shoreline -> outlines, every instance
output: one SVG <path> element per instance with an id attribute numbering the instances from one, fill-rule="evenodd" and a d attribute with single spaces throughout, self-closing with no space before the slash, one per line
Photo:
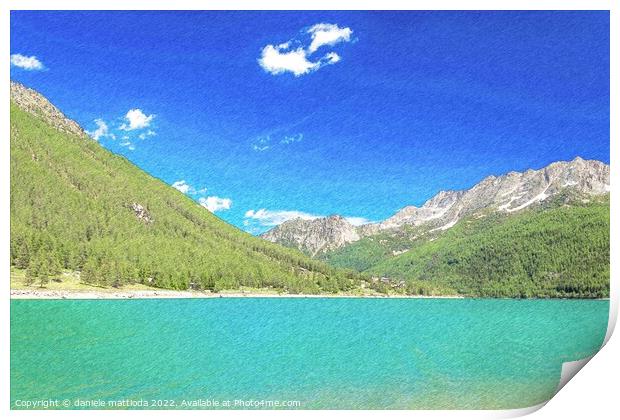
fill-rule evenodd
<path id="1" fill-rule="evenodd" d="M 367 298 L 390 299 L 398 298 L 403 299 L 463 299 L 463 296 L 436 296 L 414 295 L 358 295 L 336 294 L 332 295 L 320 294 L 289 294 L 245 292 L 241 291 L 216 293 L 208 292 L 164 290 L 148 290 L 88 291 L 52 290 L 10 289 L 10 298 L 17 300 L 35 299 L 42 300 L 81 300 L 104 299 L 202 299 L 225 298 Z"/>

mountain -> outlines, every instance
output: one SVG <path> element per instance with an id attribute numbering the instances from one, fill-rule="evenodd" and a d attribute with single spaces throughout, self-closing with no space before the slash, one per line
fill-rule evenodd
<path id="1" fill-rule="evenodd" d="M 507 214 L 515 214 L 566 192 L 582 196 L 594 196 L 606 194 L 609 190 L 610 169 L 608 165 L 594 160 L 585 160 L 578 157 L 571 162 L 555 162 L 539 170 L 528 170 L 524 172 L 512 172 L 498 177 L 489 176 L 468 190 L 460 191 L 442 191 L 427 201 L 422 207 L 409 206 L 405 207 L 384 221 L 355 227 L 339 216 L 310 220 L 293 219 L 288 221 L 261 235 L 265 239 L 298 249 L 310 255 L 315 256 L 342 248 L 361 239 L 384 233 L 395 235 L 414 230 L 417 234 L 446 231 L 454 226 L 461 220 L 473 215 L 482 215 L 490 211 Z"/>
<path id="2" fill-rule="evenodd" d="M 609 194 L 582 200 L 573 200 L 567 203 L 564 198 L 546 203 L 543 207 L 527 209 L 515 215 L 499 212 L 490 213 L 485 217 L 467 217 L 451 229 L 430 240 L 421 239 L 411 244 L 411 250 L 396 256 L 388 255 L 366 270 L 377 278 L 389 278 L 391 283 L 404 280 L 410 293 L 431 288 L 467 296 L 514 297 L 600 298 L 609 296 L 610 262 L 610 227 Z"/>
<path id="3" fill-rule="evenodd" d="M 27 279 L 44 282 L 65 270 L 79 272 L 83 282 L 106 286 L 120 286 L 126 284 L 139 284 L 172 289 L 237 289 L 241 286 L 272 289 L 292 293 L 315 293 L 347 290 L 359 286 L 359 278 L 311 259 L 298 252 L 254 237 L 226 223 L 177 190 L 144 172 L 124 158 L 110 152 L 88 137 L 79 125 L 68 118 L 40 94 L 11 81 L 10 166 L 11 265 L 26 270 Z"/>
<path id="4" fill-rule="evenodd" d="M 39 119 L 44 121 L 55 129 L 59 131 L 85 138 L 87 137 L 85 131 L 74 121 L 69 119 L 43 96 L 37 92 L 11 80 L 10 87 L 10 93 L 11 101 L 19 108 L 31 114 Z"/>
<path id="5" fill-rule="evenodd" d="M 492 209 L 509 213 L 517 212 L 556 195 L 567 189 L 586 195 L 600 195 L 609 192 L 610 169 L 608 165 L 594 160 L 585 160 L 578 157 L 569 162 L 555 162 L 540 170 L 529 170 L 522 173 L 514 171 L 500 177 L 490 176 L 466 191 L 442 191 L 425 203 L 422 207 L 408 206 L 380 224 L 366 226 L 365 232 L 370 233 L 410 225 L 416 226 L 424 224 L 431 229 L 447 230 L 463 218 L 481 210 Z"/>
<path id="6" fill-rule="evenodd" d="M 232 290 L 242 287 L 265 288 L 290 293 L 333 293 L 367 288 L 392 293 L 427 294 L 453 294 L 502 297 L 605 297 L 609 295 L 609 165 L 578 158 L 570 162 L 556 162 L 542 169 L 487 178 L 469 190 L 440 192 L 420 207 L 407 206 L 385 221 L 356 227 L 340 216 L 284 223 L 263 235 L 270 242 L 250 235 L 226 223 L 182 193 L 141 170 L 126 159 L 108 151 L 86 135 L 82 128 L 33 90 L 11 82 L 10 166 L 11 265 L 25 270 L 28 281 L 60 281 L 59 273 L 66 270 L 79 275 L 82 282 L 110 288 L 130 284 L 176 289 Z M 314 258 L 270 241 L 301 249 Z"/>
<path id="7" fill-rule="evenodd" d="M 263 238 L 300 250 L 335 267 L 352 269 L 369 276 L 370 287 L 383 292 L 436 295 L 454 294 L 481 297 L 513 297 L 600 298 L 609 296 L 610 243 L 609 166 L 601 162 L 577 158 L 569 162 L 555 162 L 542 169 L 508 173 L 500 177 L 490 176 L 466 191 L 441 191 L 420 207 L 408 206 L 382 222 L 355 227 L 339 216 L 301 221 L 292 219 L 265 233 Z"/>
<path id="8" fill-rule="evenodd" d="M 284 245 L 293 248 L 298 248 L 306 252 L 311 256 L 315 256 L 320 252 L 332 251 L 353 242 L 358 241 L 361 237 L 356 228 L 344 218 L 338 215 L 308 220 L 300 219 L 288 221 L 270 230 L 261 236 L 264 239 Z"/>

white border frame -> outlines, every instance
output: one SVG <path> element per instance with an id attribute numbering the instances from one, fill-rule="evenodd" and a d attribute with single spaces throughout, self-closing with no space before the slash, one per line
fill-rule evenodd
<path id="1" fill-rule="evenodd" d="M 372 1 L 368 0 L 347 1 L 339 0 L 299 0 L 295 2 L 279 0 L 246 1 L 234 0 L 225 1 L 177 0 L 173 2 L 158 0 L 92 0 L 87 3 L 74 0 L 5 0 L 0 6 L 0 35 L 2 55 L 6 60 L 0 71 L 3 80 L 8 81 L 10 74 L 8 62 L 10 53 L 10 10 L 262 10 L 610 10 L 610 66 L 610 120 L 611 161 L 615 161 L 619 148 L 611 139 L 618 139 L 618 121 L 614 120 L 618 95 L 618 50 L 619 5 L 617 1 L 591 0 L 531 0 L 527 1 L 507 0 L 503 1 L 475 0 L 466 1 L 448 0 L 399 1 L 395 0 Z M 471 418 L 475 419 L 516 417 L 536 411 L 546 404 L 516 410 L 444 411 L 408 410 L 380 411 L 302 411 L 174 411 L 88 411 L 88 417 L 97 418 L 110 415 L 135 418 L 167 418 L 172 414 L 179 417 L 250 418 L 314 418 L 318 415 L 329 417 L 345 417 L 386 416 L 392 418 Z M 598 370 L 575 382 L 590 380 L 589 383 L 570 384 L 553 399 L 548 410 L 555 410 L 547 414 L 544 409 L 539 415 L 558 415 L 568 418 L 582 418 L 587 413 L 589 399 L 596 399 L 597 406 L 592 408 L 599 415 L 595 418 L 611 418 L 618 410 L 614 390 L 620 370 L 617 359 L 620 345 L 616 339 L 605 348 L 604 354 L 595 356 L 593 363 Z M 78 411 L 53 411 L 39 412 L 10 410 L 10 359 L 9 346 L 10 338 L 9 323 L 10 317 L 9 282 L 6 280 L 5 296 L 0 302 L 2 320 L 0 354 L 2 361 L 2 412 L 14 417 L 25 418 L 40 416 L 51 418 L 81 418 L 85 413 Z M 10 173 L 9 118 L 9 83 L 0 84 L 0 92 L 4 100 L 0 102 L 0 132 L 4 134 L 0 147 L 0 197 L 9 198 Z M 605 343 L 609 341 L 617 320 L 619 294 L 616 270 L 620 254 L 617 242 L 619 226 L 615 217 L 611 218 L 611 284 L 610 317 Z M 6 262 L 9 258 L 9 199 L 2 200 L 0 231 L 1 237 L 0 250 Z M 611 175 L 611 215 L 618 207 L 618 183 L 620 179 L 612 168 Z M 5 279 L 9 279 L 9 267 L 6 263 Z M 605 364 L 597 363 L 604 356 Z M 603 401 L 598 396 L 607 396 Z"/>

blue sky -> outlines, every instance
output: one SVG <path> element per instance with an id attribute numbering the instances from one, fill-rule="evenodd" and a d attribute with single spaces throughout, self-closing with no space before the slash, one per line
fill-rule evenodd
<path id="1" fill-rule="evenodd" d="M 406 205 L 420 205 L 440 190 L 469 188 L 487 175 L 543 167 L 551 162 L 580 156 L 609 162 L 609 14 L 605 12 L 81 12 L 18 12 L 11 12 L 11 78 L 40 91 L 107 148 L 126 157 L 151 174 L 180 189 L 224 219 L 255 234 L 289 218 L 341 214 L 356 222 L 384 219 Z"/>

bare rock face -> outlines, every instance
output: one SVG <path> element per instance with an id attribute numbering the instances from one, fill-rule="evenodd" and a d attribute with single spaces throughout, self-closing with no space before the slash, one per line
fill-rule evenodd
<path id="1" fill-rule="evenodd" d="M 262 235 L 262 238 L 291 247 L 297 248 L 313 256 L 320 252 L 323 252 L 339 248 L 349 243 L 354 242 L 360 239 L 355 227 L 341 216 L 336 215 L 332 216 L 310 220 L 297 219 L 289 220 L 274 228 Z"/>
<path id="2" fill-rule="evenodd" d="M 598 161 L 577 158 L 569 162 L 555 162 L 540 170 L 529 170 L 522 173 L 512 172 L 498 177 L 490 176 L 463 193 L 445 212 L 442 216 L 427 223 L 430 227 L 443 230 L 450 228 L 463 217 L 472 215 L 478 212 L 491 210 L 512 213 L 522 210 L 567 190 L 584 195 L 600 195 L 609 192 L 610 173 L 608 165 Z"/>
<path id="3" fill-rule="evenodd" d="M 320 252 L 336 249 L 364 237 L 387 231 L 397 231 L 405 226 L 420 226 L 425 232 L 448 230 L 465 217 L 492 211 L 515 213 L 567 191 L 587 196 L 607 194 L 610 190 L 610 166 L 595 160 L 585 160 L 579 157 L 569 162 L 563 161 L 553 163 L 539 170 L 528 170 L 524 172 L 512 172 L 498 177 L 489 176 L 468 190 L 460 191 L 442 191 L 424 203 L 421 207 L 406 206 L 389 218 L 381 222 L 354 227 L 339 216 L 334 216 L 306 221 L 297 219 L 289 221 L 265 233 L 262 237 L 268 240 L 299 249 L 314 255 Z"/>
<path id="4" fill-rule="evenodd" d="M 464 191 L 441 191 L 425 203 L 422 207 L 408 206 L 400 210 L 393 216 L 378 224 L 370 225 L 364 230 L 367 234 L 377 233 L 379 231 L 402 227 L 404 225 L 410 225 L 417 226 L 431 222 L 445 219 L 446 214 L 457 205 L 465 193 Z M 370 230 L 371 226 L 374 231 Z"/>
<path id="5" fill-rule="evenodd" d="M 130 206 L 134 213 L 138 219 L 139 220 L 144 222 L 148 224 L 153 223 L 153 220 L 150 214 L 146 208 L 142 205 L 138 203 L 132 203 Z"/>
<path id="6" fill-rule="evenodd" d="M 37 92 L 11 80 L 10 85 L 10 97 L 12 101 L 22 109 L 41 118 L 54 127 L 61 131 L 83 137 L 87 137 L 86 133 L 76 122 L 69 119 L 57 108 L 43 96 Z"/>

